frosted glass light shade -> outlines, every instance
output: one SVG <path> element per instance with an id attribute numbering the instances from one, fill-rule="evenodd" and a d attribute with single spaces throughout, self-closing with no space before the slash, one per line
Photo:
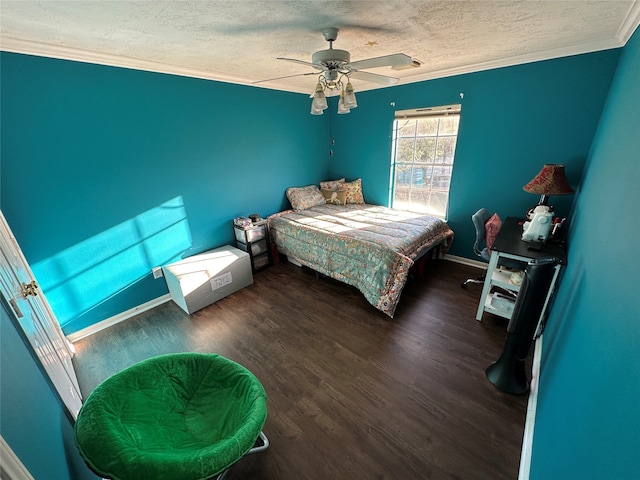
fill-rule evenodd
<path id="1" fill-rule="evenodd" d="M 323 113 L 323 109 L 319 109 L 315 108 L 313 100 L 311 106 L 311 112 L 310 110 L 311 115 L 322 115 Z"/>
<path id="2" fill-rule="evenodd" d="M 337 113 L 340 114 L 346 114 L 350 112 L 350 109 L 346 107 L 345 102 L 345 95 L 344 91 L 340 94 L 340 98 L 338 102 L 338 108 Z"/>
<path id="3" fill-rule="evenodd" d="M 351 108 L 355 108 L 357 107 L 357 103 L 354 91 L 352 84 L 348 81 L 345 91 L 345 95 L 344 99 L 345 107 L 351 109 Z"/>
<path id="4" fill-rule="evenodd" d="M 315 92 L 313 96 L 313 108 L 317 110 L 323 110 L 328 107 L 326 97 L 324 93 L 322 85 L 318 82 Z"/>

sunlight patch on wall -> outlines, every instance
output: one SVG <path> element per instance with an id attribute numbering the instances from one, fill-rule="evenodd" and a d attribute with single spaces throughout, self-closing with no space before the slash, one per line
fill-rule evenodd
<path id="1" fill-rule="evenodd" d="M 164 265 L 181 258 L 182 254 L 191 247 L 192 242 L 183 199 L 179 196 L 67 249 L 32 266 L 33 271 L 62 326 L 149 275 L 153 267 Z"/>

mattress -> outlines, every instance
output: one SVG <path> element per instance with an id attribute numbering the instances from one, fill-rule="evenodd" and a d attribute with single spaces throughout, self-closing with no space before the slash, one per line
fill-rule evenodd
<path id="1" fill-rule="evenodd" d="M 327 204 L 303 210 L 287 210 L 268 217 L 271 239 L 280 253 L 299 263 L 330 277 L 356 287 L 374 307 L 392 317 L 407 279 L 410 268 L 417 259 L 425 255 L 439 259 L 447 252 L 453 241 L 454 233 L 444 221 L 435 217 L 366 204 L 331 205 Z"/>

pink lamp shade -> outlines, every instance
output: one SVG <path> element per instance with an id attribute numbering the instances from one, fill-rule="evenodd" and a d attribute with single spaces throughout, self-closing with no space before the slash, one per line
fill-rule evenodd
<path id="1" fill-rule="evenodd" d="M 541 195 L 540 205 L 546 205 L 550 195 L 565 195 L 572 194 L 573 190 L 566 178 L 564 169 L 564 165 L 558 164 L 545 164 L 539 173 L 528 183 L 522 189 L 529 193 Z"/>

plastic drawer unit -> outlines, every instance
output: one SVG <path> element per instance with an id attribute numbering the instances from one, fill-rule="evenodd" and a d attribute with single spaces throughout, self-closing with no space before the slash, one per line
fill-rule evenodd
<path id="1" fill-rule="evenodd" d="M 252 271 L 256 272 L 271 265 L 272 261 L 271 256 L 267 220 L 261 220 L 244 227 L 234 225 L 234 230 L 236 242 L 236 247 L 248 253 L 250 256 Z"/>

